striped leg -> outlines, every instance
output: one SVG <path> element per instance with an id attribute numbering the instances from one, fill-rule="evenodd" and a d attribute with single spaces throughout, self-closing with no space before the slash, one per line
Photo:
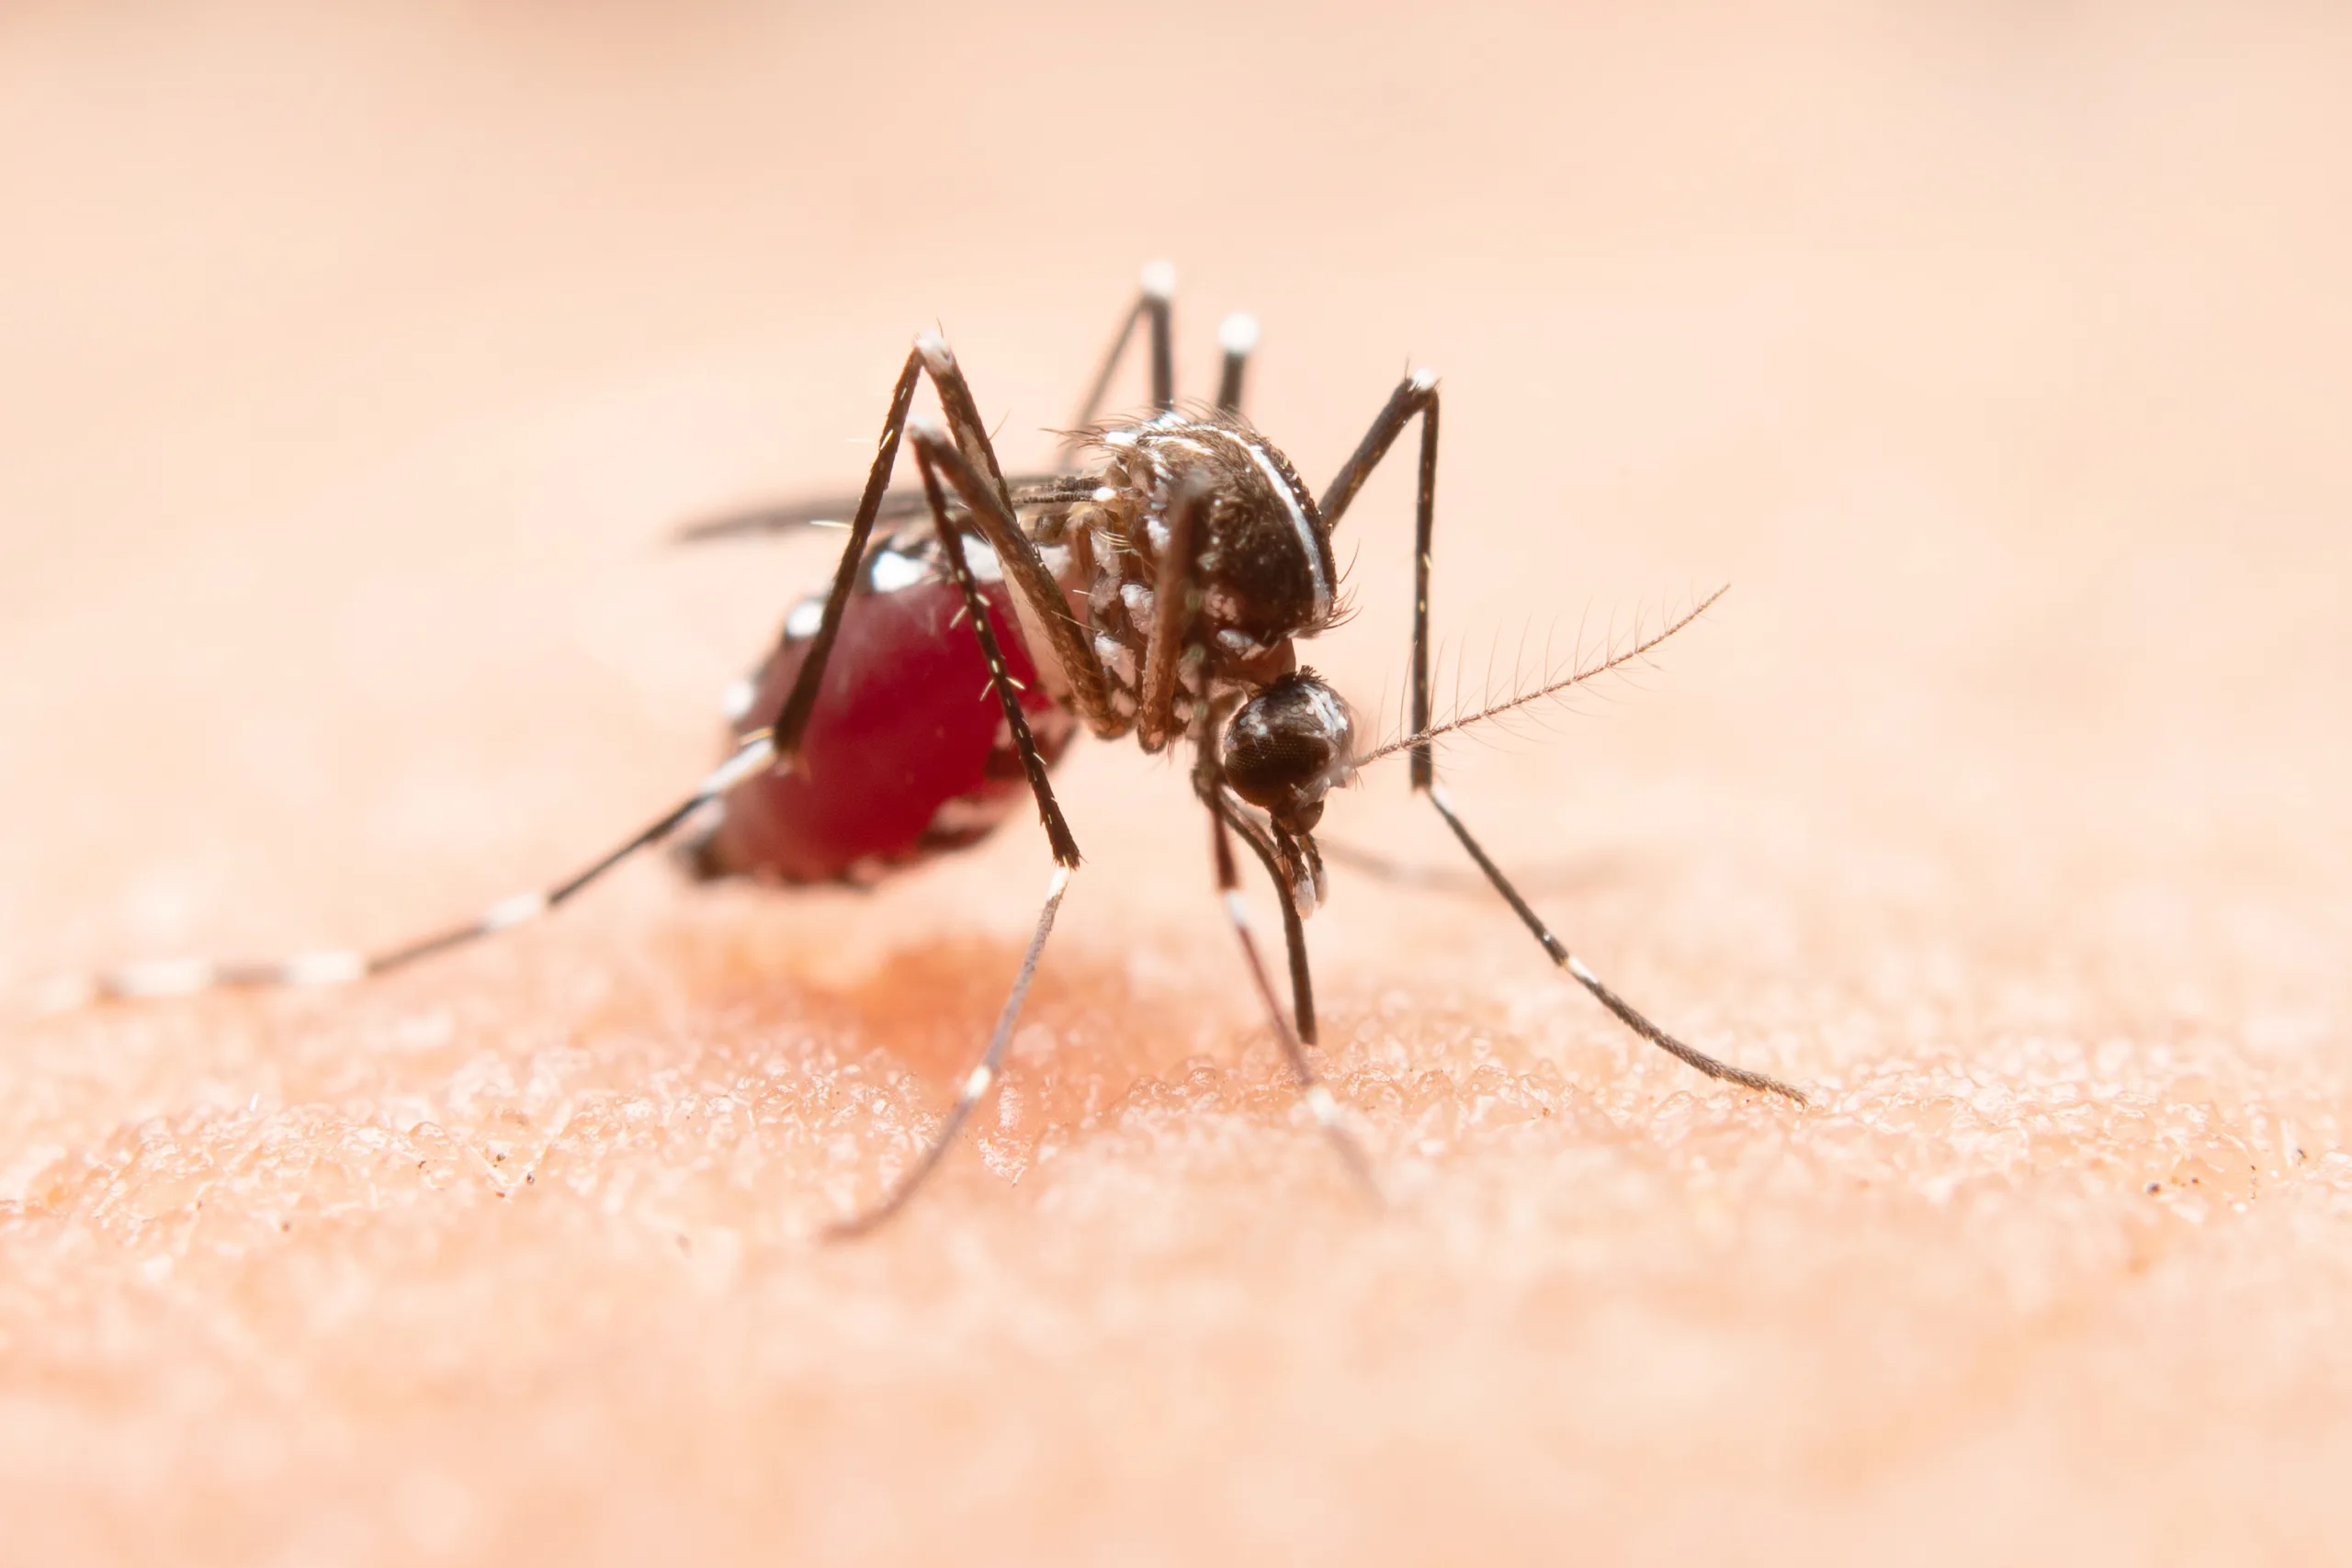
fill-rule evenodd
<path id="1" fill-rule="evenodd" d="M 949 475 L 1014 589 L 1035 604 L 1062 609 L 1061 592 L 1017 521 L 1011 494 L 960 367 L 944 343 L 928 334 L 915 344 L 899 373 L 819 629 L 794 684 L 771 723 L 746 735 L 736 752 L 688 797 L 575 875 L 555 886 L 502 899 L 476 919 L 375 953 L 348 950 L 320 952 L 265 964 L 175 960 L 52 983 L 36 998 L 38 1010 L 53 1012 L 100 1000 L 179 996 L 214 987 L 342 983 L 376 975 L 535 919 L 575 895 L 629 855 L 669 836 L 701 805 L 773 765 L 789 765 L 816 704 L 821 679 L 887 488 L 920 379 L 931 379 L 946 420 L 945 435 L 916 423 L 925 459 Z M 1117 728 L 1105 694 L 1107 677 L 1064 614 L 1055 614 L 1046 623 L 1057 657 L 1072 674 L 1079 709 L 1099 727 Z M 1002 692 L 1002 661 L 962 560 L 960 536 L 951 527 L 927 466 L 926 485 L 945 552 L 966 583 L 967 606 Z M 1042 765 L 1030 744 L 1025 757 L 1058 863 L 1074 866 L 1078 852 L 1044 783 Z M 1009 694 L 1006 701 L 1016 735 L 1027 741 L 1025 723 Z"/>
<path id="2" fill-rule="evenodd" d="M 1224 908 L 1242 950 L 1247 967 L 1304 1098 L 1317 1124 L 1360 1187 L 1377 1202 L 1382 1197 L 1367 1155 L 1343 1121 L 1340 1106 L 1306 1054 L 1306 1045 L 1317 1043 L 1318 1032 L 1302 920 L 1272 850 L 1216 777 L 1212 739 L 1204 741 L 1194 785 L 1210 811 L 1215 867 Z M 1258 949 L 1240 892 L 1240 878 L 1230 839 L 1237 833 L 1249 844 L 1265 870 L 1280 899 L 1297 1028 L 1294 1031 L 1273 989 Z"/>
<path id="3" fill-rule="evenodd" d="M 1116 726 L 1107 695 L 1107 677 L 1068 615 L 1060 589 L 1019 523 L 1013 499 L 961 367 L 944 340 L 929 333 L 918 338 L 898 378 L 823 611 L 794 682 L 769 723 L 780 765 L 793 767 L 818 697 L 873 529 L 882 511 L 899 447 L 910 428 L 910 409 L 919 380 L 928 378 L 938 399 L 949 439 L 932 438 L 932 458 L 950 479 L 979 533 L 988 538 L 1011 587 L 1039 610 L 1055 654 L 1073 680 L 1073 702 L 1092 727 Z M 958 535 L 933 505 L 943 539 L 959 550 Z"/>
<path id="4" fill-rule="evenodd" d="M 1071 874 L 1071 867 L 1057 864 L 1031 941 L 983 1057 L 960 1086 L 957 1098 L 924 1151 L 883 1199 L 854 1216 L 827 1227 L 832 1238 L 848 1239 L 867 1234 L 898 1213 L 939 1166 L 983 1096 L 992 1088 Z"/>
<path id="5" fill-rule="evenodd" d="M 1668 1033 L 1608 987 L 1553 933 L 1471 833 L 1435 779 L 1431 732 L 1429 619 L 1440 400 L 1434 374 L 1419 369 L 1406 377 L 1319 502 L 1326 522 L 1334 525 L 1374 469 L 1417 414 L 1422 423 L 1416 522 L 1416 579 L 1411 668 L 1410 784 L 1428 797 L 1486 878 L 1533 934 L 1549 956 L 1633 1032 L 1706 1075 L 1805 1103 L 1803 1093 L 1773 1077 L 1717 1060 Z M 1688 616 L 1667 629 L 1668 633 L 1688 622 Z"/>
<path id="6" fill-rule="evenodd" d="M 1060 446 L 1059 466 L 1067 471 L 1085 445 L 1084 431 L 1093 423 L 1140 322 L 1148 325 L 1150 392 L 1156 412 L 1173 408 L 1172 322 L 1173 267 L 1163 261 L 1144 267 L 1139 293 L 1125 318 Z M 812 525 L 860 526 L 854 520 L 865 511 L 864 496 L 813 499 L 756 507 L 700 520 L 677 531 L 682 543 L 795 531 Z M 1005 481 L 1014 504 L 1050 504 L 1081 500 L 1095 488 L 1092 477 L 1063 473 L 1023 475 Z M 920 492 L 901 490 L 876 494 L 867 524 L 901 522 L 924 515 L 925 502 Z M 1255 323 L 1243 316 L 1229 319 L 1220 333 L 1226 344 L 1226 382 L 1234 395 L 1221 406 L 1238 408 L 1239 364 L 1249 350 L 1234 348 L 1238 322 L 1247 323 L 1245 336 L 1254 344 Z M 914 388 L 915 365 L 911 358 L 903 373 L 876 466 L 887 480 L 897 425 Z"/>
<path id="7" fill-rule="evenodd" d="M 918 340 L 916 355 L 938 392 L 947 436 L 920 424 L 919 445 L 970 516 L 968 529 L 985 538 L 996 555 L 1009 587 L 1025 601 L 1070 683 L 1069 701 L 1088 726 L 1107 738 L 1124 734 L 1128 724 L 1111 705 L 1109 675 L 1069 611 L 1064 593 L 1030 536 L 1023 529 L 993 449 L 960 367 L 948 345 L 933 335 Z M 813 694 L 816 661 L 813 650 L 797 681 Z M 779 750 L 788 755 L 794 732 L 781 719 L 777 726 Z"/>
<path id="8" fill-rule="evenodd" d="M 347 950 L 309 953 L 280 962 L 224 964 L 190 960 L 136 965 L 117 972 L 52 985 L 40 999 L 48 1011 L 99 1000 L 184 995 L 211 987 L 341 983 L 379 974 L 532 920 L 575 895 L 629 855 L 665 838 L 702 804 L 779 761 L 789 763 L 817 699 L 819 682 L 885 493 L 914 392 L 928 371 L 959 434 L 978 430 L 978 413 L 944 346 L 925 339 L 910 351 L 895 385 L 865 490 L 859 500 L 823 619 L 797 681 L 775 720 L 745 736 L 735 754 L 683 802 L 562 884 L 501 900 L 476 919 L 373 954 Z M 987 455 L 997 493 L 1004 487 Z"/>
<path id="9" fill-rule="evenodd" d="M 52 982 L 36 999 L 37 1011 L 61 1011 L 102 1001 L 141 999 L 187 995 L 215 987 L 311 987 L 345 983 L 378 975 L 534 920 L 567 901 L 637 852 L 662 840 L 699 807 L 771 765 L 775 758 L 771 739 L 762 732 L 748 738 L 736 752 L 704 779 L 689 796 L 587 866 L 559 884 L 501 899 L 472 920 L 371 953 L 355 950 L 324 950 L 269 962 L 162 961 Z"/>
<path id="10" fill-rule="evenodd" d="M 1057 863 L 1031 941 L 983 1056 L 960 1087 L 956 1100 L 923 1153 L 880 1201 L 830 1228 L 828 1235 L 843 1239 L 866 1234 L 898 1213 L 939 1166 L 978 1103 L 993 1085 L 1064 895 L 1080 856 L 1061 815 L 992 630 L 987 610 L 950 516 L 938 469 L 956 460 L 956 448 L 944 434 L 918 422 L 909 433 L 944 556 L 963 593 L 966 615 L 981 647 L 996 693 L 1046 827 Z"/>
<path id="11" fill-rule="evenodd" d="M 1172 352 L 1172 299 L 1176 282 L 1173 265 L 1159 260 L 1143 267 L 1139 293 L 1099 368 L 1070 429 L 1080 432 L 1094 423 L 1139 321 L 1148 323 L 1151 397 L 1155 412 L 1166 412 L 1174 406 Z"/>
<path id="12" fill-rule="evenodd" d="M 1220 411 L 1238 414 L 1242 404 L 1247 360 L 1257 345 L 1261 330 L 1255 316 L 1238 311 L 1227 316 L 1220 325 L 1219 339 L 1223 354 L 1217 405 Z"/>
<path id="13" fill-rule="evenodd" d="M 1784 1097 L 1801 1106 L 1808 1103 L 1799 1089 L 1767 1075 L 1721 1061 L 1668 1033 L 1603 983 L 1551 931 L 1482 848 L 1455 811 L 1443 787 L 1430 784 L 1426 795 L 1482 873 L 1539 942 L 1548 955 L 1634 1032 L 1707 1076 Z"/>

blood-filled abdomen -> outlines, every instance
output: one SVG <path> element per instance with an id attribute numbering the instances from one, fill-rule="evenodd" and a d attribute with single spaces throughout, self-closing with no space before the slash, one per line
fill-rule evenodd
<path id="1" fill-rule="evenodd" d="M 800 748 L 798 768 L 748 779 L 721 798 L 719 818 L 688 846 L 685 860 L 698 876 L 748 874 L 795 883 L 872 879 L 896 865 L 975 840 L 1029 796 L 1024 773 L 957 587 L 937 563 L 933 541 L 900 538 L 883 542 L 869 555 L 847 605 Z M 984 545 L 966 540 L 993 627 L 1039 750 L 1049 764 L 1058 758 L 1073 732 L 1073 716 L 1048 695 L 1022 637 L 1008 593 Z M 820 596 L 796 607 L 778 649 L 752 681 L 737 688 L 729 704 L 738 735 L 775 716 L 803 665 L 823 610 Z"/>

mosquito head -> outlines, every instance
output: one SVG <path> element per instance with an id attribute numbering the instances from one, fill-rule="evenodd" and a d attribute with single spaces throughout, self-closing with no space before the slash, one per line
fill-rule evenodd
<path id="1" fill-rule="evenodd" d="M 1327 792 L 1351 777 L 1353 722 L 1338 694 L 1310 669 L 1279 677 L 1234 712 L 1224 737 L 1223 767 L 1227 780 L 1239 797 L 1267 811 L 1275 825 L 1293 834 L 1307 834 L 1319 821 Z"/>

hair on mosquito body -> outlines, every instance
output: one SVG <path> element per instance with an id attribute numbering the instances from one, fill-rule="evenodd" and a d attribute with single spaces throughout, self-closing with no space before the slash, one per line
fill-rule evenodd
<path id="1" fill-rule="evenodd" d="M 863 1234 L 898 1212 L 937 1167 L 992 1088 L 1081 855 L 1050 775 L 1080 731 L 1188 760 L 1218 892 L 1252 987 L 1316 1124 L 1362 1186 L 1376 1194 L 1372 1163 L 1308 1052 L 1320 1042 L 1304 922 L 1329 897 L 1318 831 L 1330 793 L 1396 757 L 1477 871 L 1553 961 L 1628 1029 L 1709 1077 L 1804 1103 L 1794 1087 L 1687 1045 L 1609 987 L 1552 930 L 1477 839 L 1437 777 L 1439 745 L 1503 732 L 1610 677 L 1626 678 L 1721 598 L 1721 588 L 1589 651 L 1581 625 L 1568 659 L 1555 663 L 1549 642 L 1530 676 L 1523 632 L 1504 685 L 1493 682 L 1498 636 L 1478 695 L 1464 700 L 1458 656 L 1453 703 L 1437 713 L 1430 621 L 1441 392 L 1433 371 L 1405 373 L 1331 481 L 1317 491 L 1242 412 L 1247 367 L 1261 340 L 1255 317 L 1226 317 L 1216 398 L 1182 402 L 1173 380 L 1172 268 L 1153 264 L 1045 472 L 1006 475 L 961 365 L 938 332 L 918 337 L 894 381 L 864 486 L 853 496 L 754 508 L 679 530 L 686 542 L 841 526 L 847 535 L 831 580 L 786 610 L 775 642 L 722 702 L 729 742 L 720 761 L 678 802 L 564 880 L 495 901 L 475 918 L 379 951 L 329 950 L 260 964 L 180 960 L 133 965 L 62 984 L 46 998 L 52 1007 L 179 995 L 216 987 L 334 986 L 381 974 L 546 917 L 639 851 L 667 843 L 688 875 L 797 885 L 869 881 L 986 837 L 1026 797 L 1043 824 L 1052 863 L 1045 896 L 995 1025 L 924 1150 L 874 1201 L 831 1227 L 834 1235 Z M 1369 476 L 1416 425 L 1414 593 L 1408 673 L 1399 718 L 1374 737 L 1299 649 L 1350 617 L 1333 537 Z M 1261 950 L 1242 897 L 1244 851 L 1270 883 L 1282 920 L 1287 1007 Z M 1145 338 L 1149 407 L 1128 420 L 1097 417 L 1138 333 Z M 927 383 L 937 416 L 917 415 L 915 395 Z M 1367 874 L 1382 874 L 1380 856 L 1348 855 Z"/>

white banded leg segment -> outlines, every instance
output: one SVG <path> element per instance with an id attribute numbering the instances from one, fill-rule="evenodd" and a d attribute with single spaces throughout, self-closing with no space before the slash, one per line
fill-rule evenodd
<path id="1" fill-rule="evenodd" d="M 1257 318 L 1244 311 L 1228 315 L 1220 325 L 1218 336 L 1223 354 L 1216 405 L 1227 412 L 1238 412 L 1242 403 L 1247 364 L 1259 341 L 1260 330 Z"/>
<path id="2" fill-rule="evenodd" d="M 1803 1094 L 1779 1080 L 1721 1062 L 1670 1036 L 1600 982 L 1555 936 L 1476 840 L 1436 782 L 1430 707 L 1430 609 L 1440 415 L 1439 380 L 1432 370 L 1418 367 L 1399 383 L 1357 447 L 1318 499 L 1324 528 L 1336 526 L 1370 475 L 1415 417 L 1422 423 L 1416 504 L 1415 586 L 1411 661 L 1410 786 L 1427 796 L 1483 874 L 1553 959 L 1631 1030 L 1702 1073 L 1804 1103 Z"/>
<path id="3" fill-rule="evenodd" d="M 549 895 L 543 890 L 533 890 L 512 896 L 491 906 L 477 921 L 477 928 L 484 934 L 497 933 L 529 922 L 546 914 L 550 906 Z"/>
<path id="4" fill-rule="evenodd" d="M 734 754 L 705 778 L 695 791 L 694 801 L 697 805 L 718 797 L 741 784 L 765 772 L 774 765 L 776 755 L 771 732 L 762 730 L 747 739 Z"/>
<path id="5" fill-rule="evenodd" d="M 1139 295 L 1127 310 L 1069 429 L 1075 434 L 1066 436 L 1061 447 L 1063 464 L 1067 466 L 1077 457 L 1085 437 L 1077 434 L 1092 428 L 1111 384 L 1141 322 L 1148 322 L 1152 357 L 1151 375 L 1156 404 L 1164 409 L 1169 400 L 1161 395 L 1163 387 L 1172 396 L 1170 325 L 1172 304 L 1177 280 L 1173 264 L 1158 260 L 1142 268 Z"/>
<path id="6" fill-rule="evenodd" d="M 900 1210 L 942 1162 L 979 1102 L 996 1082 L 1003 1058 L 1071 876 L 1071 866 L 1057 864 L 1023 959 L 983 1057 L 964 1080 L 956 1100 L 923 1153 L 886 1196 L 865 1211 L 829 1227 L 829 1235 L 844 1239 L 870 1232 Z"/>
<path id="7" fill-rule="evenodd" d="M 202 959 L 168 960 L 135 964 L 96 976 L 62 976 L 44 984 L 29 999 L 34 1017 L 70 1011 L 107 999 L 132 1001 L 186 997 L 214 988 L 273 986 L 309 987 L 347 983 L 364 977 L 370 970 L 367 956 L 354 950 L 313 952 L 267 964 L 234 964 Z"/>
<path id="8" fill-rule="evenodd" d="M 348 983 L 537 920 L 639 850 L 668 837 L 690 814 L 775 765 L 777 754 L 770 733 L 762 731 L 746 738 L 734 754 L 703 780 L 692 795 L 565 882 L 501 899 L 470 922 L 370 953 L 354 950 L 323 950 L 264 963 L 223 963 L 195 959 L 141 964 L 92 976 L 68 976 L 47 983 L 29 998 L 35 1015 L 72 1010 L 107 999 L 140 1000 L 185 996 L 214 987 L 314 987 Z"/>

